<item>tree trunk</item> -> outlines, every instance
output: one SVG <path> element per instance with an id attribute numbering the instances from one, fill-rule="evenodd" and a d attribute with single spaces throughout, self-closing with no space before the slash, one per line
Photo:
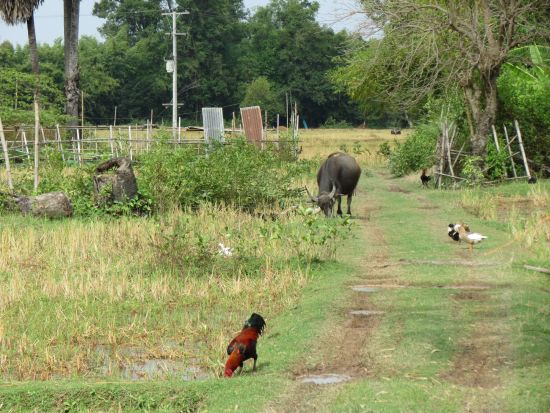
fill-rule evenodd
<path id="1" fill-rule="evenodd" d="M 65 109 L 65 113 L 71 117 L 69 125 L 74 126 L 78 126 L 80 92 L 79 87 L 78 47 L 79 12 L 80 4 L 80 0 L 64 0 L 64 56 L 65 92 L 66 102 Z"/>
<path id="2" fill-rule="evenodd" d="M 33 186 L 35 193 L 37 190 L 39 181 L 38 172 L 39 150 L 39 135 L 40 113 L 39 103 L 40 97 L 40 86 L 39 88 L 40 76 L 38 58 L 37 46 L 34 19 L 34 14 L 33 12 L 27 21 L 28 36 L 32 70 L 35 76 L 34 95 L 34 122 L 35 128 L 34 133 L 35 137 L 34 142 L 34 182 Z"/>
<path id="3" fill-rule="evenodd" d="M 30 54 L 32 70 L 33 74 L 37 76 L 39 75 L 39 68 L 37 46 L 35 29 L 34 18 L 34 14 L 32 14 L 27 21 L 27 26 L 29 45 Z M 38 88 L 38 85 L 35 85 L 35 88 Z"/>
<path id="4" fill-rule="evenodd" d="M 481 157 L 483 161 L 487 154 L 487 145 L 488 139 L 491 133 L 491 127 L 495 121 L 498 109 L 496 80 L 498 76 L 498 71 L 491 71 L 490 73 L 481 75 L 479 81 L 473 80 L 464 88 L 464 92 L 467 106 L 466 110 L 468 111 L 471 117 L 473 130 L 470 137 L 473 155 Z"/>

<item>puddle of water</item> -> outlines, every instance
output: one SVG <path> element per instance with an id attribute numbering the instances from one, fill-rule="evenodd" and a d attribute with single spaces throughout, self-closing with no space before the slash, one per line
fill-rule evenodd
<path id="1" fill-rule="evenodd" d="M 381 315 L 385 313 L 384 311 L 370 310 L 352 310 L 354 311 L 350 311 L 350 314 L 354 316 L 366 316 L 377 315 Z"/>
<path id="2" fill-rule="evenodd" d="M 370 293 L 378 291 L 378 289 L 376 288 L 371 287 L 367 286 L 356 286 L 352 287 L 352 290 L 359 292 Z"/>
<path id="3" fill-rule="evenodd" d="M 302 377 L 300 381 L 303 383 L 310 383 L 318 385 L 325 385 L 342 383 L 351 379 L 351 377 L 346 375 L 332 374 L 323 374 L 321 375 L 314 375 Z"/>
<path id="4" fill-rule="evenodd" d="M 99 369 L 100 373 L 104 375 L 110 375 L 117 371 L 123 378 L 134 381 L 155 379 L 171 377 L 178 378 L 185 381 L 208 379 L 209 375 L 199 367 L 191 360 L 184 362 L 180 360 L 174 360 L 167 358 L 147 358 L 147 354 L 143 348 L 137 347 L 130 347 L 118 349 L 117 361 L 114 358 L 112 352 L 108 347 L 99 345 L 96 349 L 100 364 Z"/>

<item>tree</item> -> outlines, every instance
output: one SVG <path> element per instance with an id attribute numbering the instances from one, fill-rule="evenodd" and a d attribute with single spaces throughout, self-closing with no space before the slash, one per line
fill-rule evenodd
<path id="1" fill-rule="evenodd" d="M 34 18 L 34 11 L 44 0 L 6 0 L 0 3 L 0 14 L 3 20 L 8 24 L 13 25 L 26 22 L 27 26 L 31 60 L 33 73 L 37 75 L 39 74 L 39 69 L 37 47 Z"/>
<path id="2" fill-rule="evenodd" d="M 66 102 L 65 113 L 71 117 L 70 124 L 78 125 L 79 103 L 80 94 L 79 85 L 78 48 L 79 17 L 80 0 L 64 0 L 64 60 L 65 90 Z"/>
<path id="3" fill-rule="evenodd" d="M 259 8 L 249 21 L 241 59 L 241 66 L 250 80 L 265 75 L 282 93 L 287 92 L 292 98 L 292 102 L 297 101 L 301 118 L 306 120 L 311 125 L 319 125 L 331 116 L 339 120 L 359 121 L 360 116 L 355 104 L 350 104 L 348 96 L 336 91 L 328 78 L 328 72 L 337 66 L 336 58 L 341 56 L 349 36 L 344 32 L 334 33 L 332 29 L 320 25 L 315 19 L 319 6 L 318 2 L 299 0 L 272 0 L 267 6 Z"/>
<path id="4" fill-rule="evenodd" d="M 39 140 L 39 69 L 37 47 L 34 20 L 34 11 L 44 0 L 6 0 L 0 4 L 0 13 L 3 19 L 9 24 L 14 24 L 26 22 L 27 24 L 32 70 L 35 76 L 34 104 L 35 122 L 35 128 L 34 132 L 35 136 L 34 149 L 34 190 L 36 191 L 38 187 L 38 162 Z"/>
<path id="5" fill-rule="evenodd" d="M 274 90 L 272 85 L 268 79 L 262 76 L 257 78 L 248 85 L 246 89 L 246 93 L 244 99 L 241 103 L 241 106 L 253 106 L 257 105 L 268 112 L 269 121 L 274 119 L 275 115 L 284 111 L 284 106 L 282 103 L 281 96 Z"/>
<path id="6" fill-rule="evenodd" d="M 361 0 L 362 10 L 368 17 L 368 26 L 377 32 L 380 39 L 368 53 L 362 51 L 349 57 L 348 63 L 356 77 L 344 77 L 348 90 L 360 97 L 369 96 L 368 88 L 373 77 L 379 75 L 379 95 L 402 101 L 403 106 L 414 106 L 425 96 L 435 93 L 444 95 L 456 87 L 461 90 L 470 124 L 470 142 L 473 154 L 484 158 L 491 126 L 496 118 L 498 106 L 496 80 L 510 51 L 537 38 L 548 38 L 548 19 L 540 19 L 550 7 L 547 0 L 488 0 L 466 1 L 434 0 Z"/>

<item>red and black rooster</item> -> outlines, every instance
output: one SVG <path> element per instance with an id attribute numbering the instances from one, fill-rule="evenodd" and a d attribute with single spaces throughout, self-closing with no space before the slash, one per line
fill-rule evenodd
<path id="1" fill-rule="evenodd" d="M 229 357 L 226 363 L 224 375 L 226 377 L 231 377 L 236 369 L 240 367 L 242 369 L 244 360 L 245 361 L 253 357 L 254 360 L 253 371 L 256 367 L 256 362 L 258 357 L 256 351 L 256 344 L 259 337 L 261 335 L 266 324 L 264 318 L 258 314 L 253 313 L 247 321 L 246 321 L 240 334 L 231 341 L 227 349 L 227 353 Z"/>
<path id="2" fill-rule="evenodd" d="M 427 175 L 426 176 L 427 168 L 426 168 L 422 170 L 422 173 L 420 177 L 421 181 L 423 186 L 427 187 L 429 182 L 432 178 L 431 176 Z"/>

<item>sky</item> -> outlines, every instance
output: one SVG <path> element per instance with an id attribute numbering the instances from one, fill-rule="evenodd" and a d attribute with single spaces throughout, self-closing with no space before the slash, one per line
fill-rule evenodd
<path id="1" fill-rule="evenodd" d="M 35 22 L 37 34 L 38 43 L 53 43 L 54 39 L 63 37 L 63 0 L 45 0 L 43 4 L 39 7 L 35 15 Z M 354 0 L 317 0 L 321 6 L 317 18 L 320 24 L 332 27 L 336 31 L 344 29 L 353 30 L 357 23 L 357 19 L 349 18 L 343 18 L 353 10 L 355 4 Z M 80 35 L 89 35 L 102 39 L 97 29 L 101 25 L 103 20 L 92 15 L 93 4 L 97 0 L 82 0 L 80 14 Z M 23 45 L 27 43 L 27 36 L 26 25 L 8 26 L 0 20 L 0 43 L 7 40 L 15 44 Z M 245 7 L 252 10 L 256 7 L 268 4 L 270 0 L 244 0 Z"/>

